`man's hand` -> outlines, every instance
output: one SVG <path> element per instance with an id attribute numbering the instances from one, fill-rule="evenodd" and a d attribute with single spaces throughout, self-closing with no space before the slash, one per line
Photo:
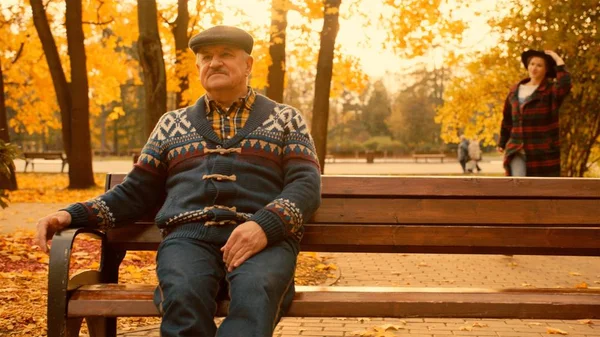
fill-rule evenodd
<path id="1" fill-rule="evenodd" d="M 504 151 L 504 149 L 498 146 L 497 148 L 496 146 L 496 149 L 499 153 L 503 153 Z"/>
<path id="2" fill-rule="evenodd" d="M 47 241 L 51 239 L 56 232 L 68 226 L 71 222 L 71 216 L 68 212 L 64 211 L 59 211 L 39 219 L 37 223 L 36 243 L 37 243 L 43 252 L 48 253 L 49 252 Z"/>
<path id="3" fill-rule="evenodd" d="M 221 249 L 223 253 L 223 259 L 230 273 L 235 268 L 239 266 L 249 258 L 264 249 L 267 244 L 267 237 L 260 225 L 253 221 L 248 221 L 235 228 L 226 243 Z"/>

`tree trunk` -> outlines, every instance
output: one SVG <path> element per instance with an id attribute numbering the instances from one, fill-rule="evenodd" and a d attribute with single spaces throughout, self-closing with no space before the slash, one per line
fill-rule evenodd
<path id="1" fill-rule="evenodd" d="M 561 176 L 574 177 L 583 177 L 587 171 L 592 150 L 598 143 L 597 139 L 600 137 L 600 113 L 595 111 L 594 104 L 581 104 L 574 106 L 570 104 L 569 106 L 563 106 L 564 111 L 561 111 L 561 142 L 563 145 L 561 151 L 562 155 L 561 162 Z M 584 101 L 583 97 L 573 97 L 571 102 L 580 102 Z"/>
<path id="2" fill-rule="evenodd" d="M 6 107 L 5 102 L 5 98 L 3 78 L 1 59 L 0 60 L 0 139 L 6 143 L 10 143 L 10 139 L 8 125 L 8 119 Z M 16 179 L 16 175 L 14 163 L 13 161 L 9 166 L 9 177 L 2 174 L 0 176 L 0 189 L 15 190 L 19 189 L 18 188 Z"/>
<path id="3" fill-rule="evenodd" d="M 278 102 L 283 102 L 284 84 L 285 79 L 286 45 L 287 14 L 289 6 L 289 0 L 272 0 L 269 54 L 271 59 L 271 63 L 268 68 L 268 76 L 267 81 L 266 96 Z"/>
<path id="4" fill-rule="evenodd" d="M 325 0 L 324 13 L 325 13 L 323 27 L 321 34 L 320 46 L 315 83 L 315 93 L 313 105 L 312 132 L 318 157 L 322 173 L 324 169 L 327 141 L 327 136 L 329 108 L 329 101 L 333 66 L 333 62 L 335 42 L 339 28 L 339 8 L 342 0 Z"/>
<path id="5" fill-rule="evenodd" d="M 69 188 L 87 188 L 95 185 L 93 173 L 92 162 L 89 116 L 89 108 L 88 85 L 86 61 L 86 55 L 84 43 L 85 39 L 82 24 L 82 0 L 71 0 L 66 2 L 66 26 L 68 50 L 71 68 L 71 84 L 70 88 L 71 96 L 71 135 L 70 142 L 71 154 L 69 162 Z"/>
<path id="6" fill-rule="evenodd" d="M 64 151 L 69 159 L 71 159 L 71 144 L 70 140 L 71 130 L 71 96 L 59 55 L 56 44 L 49 26 L 42 0 L 30 0 L 33 16 L 34 25 L 38 34 L 49 69 L 60 110 L 61 115 L 62 133 Z"/>
<path id="7" fill-rule="evenodd" d="M 140 35 L 138 41 L 138 49 L 140 62 L 142 66 L 144 78 L 145 100 L 146 109 L 145 136 L 148 137 L 161 116 L 166 112 L 166 75 L 162 49 L 158 29 L 156 0 L 138 0 L 138 22 Z"/>
<path id="8" fill-rule="evenodd" d="M 95 185 L 92 167 L 91 146 L 89 120 L 89 105 L 86 60 L 82 22 L 82 5 L 81 0 L 71 0 L 66 2 L 66 26 L 68 51 L 71 67 L 71 86 L 67 83 L 66 78 L 52 33 L 49 26 L 44 7 L 41 0 L 31 0 L 31 4 L 34 22 L 49 67 L 61 113 L 63 144 L 69 163 L 69 188 L 87 188 Z"/>
<path id="9" fill-rule="evenodd" d="M 175 68 L 178 75 L 179 83 L 179 89 L 176 94 L 176 107 L 179 108 L 189 103 L 183 101 L 183 93 L 189 88 L 188 75 L 189 69 L 184 69 L 187 65 L 182 62 L 185 53 L 188 53 L 188 41 L 189 39 L 187 31 L 189 22 L 188 1 L 186 0 L 178 0 L 178 14 L 173 26 L 172 27 L 172 32 L 174 36 L 176 53 L 176 61 Z"/>

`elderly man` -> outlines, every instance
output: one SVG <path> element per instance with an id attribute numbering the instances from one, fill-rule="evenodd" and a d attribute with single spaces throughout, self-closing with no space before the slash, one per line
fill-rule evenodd
<path id="1" fill-rule="evenodd" d="M 253 63 L 252 55 L 253 37 L 243 30 L 228 26 L 215 26 L 190 38 L 189 47 L 195 54 L 201 82 L 207 92 L 193 106 L 166 113 L 162 116 L 143 149 L 140 158 L 122 184 L 95 199 L 73 205 L 38 220 L 38 244 L 47 252 L 47 242 L 60 228 L 89 226 L 109 230 L 152 209 L 167 196 L 154 220 L 164 236 L 156 256 L 159 285 L 155 292 L 155 302 L 162 316 L 161 336 L 271 336 L 278 321 L 290 304 L 294 294 L 294 271 L 304 222 L 310 218 L 320 204 L 320 172 L 313 142 L 302 115 L 292 107 L 277 103 L 255 92 L 247 83 Z M 231 300 L 228 315 L 217 330 L 214 320 L 217 294 L 227 285 Z"/>

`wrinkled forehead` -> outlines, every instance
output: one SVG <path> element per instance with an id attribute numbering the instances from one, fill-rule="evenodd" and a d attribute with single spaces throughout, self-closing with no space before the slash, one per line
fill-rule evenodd
<path id="1" fill-rule="evenodd" d="M 229 52 L 234 53 L 243 52 L 243 51 L 240 47 L 230 44 L 214 44 L 212 45 L 206 45 L 202 46 L 197 49 L 197 54 L 203 55 L 224 52 Z"/>

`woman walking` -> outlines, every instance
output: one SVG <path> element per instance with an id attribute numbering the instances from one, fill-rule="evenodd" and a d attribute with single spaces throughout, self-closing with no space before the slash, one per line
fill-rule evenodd
<path id="1" fill-rule="evenodd" d="M 521 54 L 522 63 L 528 71 L 529 77 L 522 80 L 512 87 L 506 99 L 503 114 L 498 151 L 504 152 L 504 166 L 507 176 L 560 176 L 559 110 L 564 99 L 571 89 L 571 76 L 565 69 L 564 60 L 553 51 L 549 50 L 544 51 L 528 50 Z"/>

